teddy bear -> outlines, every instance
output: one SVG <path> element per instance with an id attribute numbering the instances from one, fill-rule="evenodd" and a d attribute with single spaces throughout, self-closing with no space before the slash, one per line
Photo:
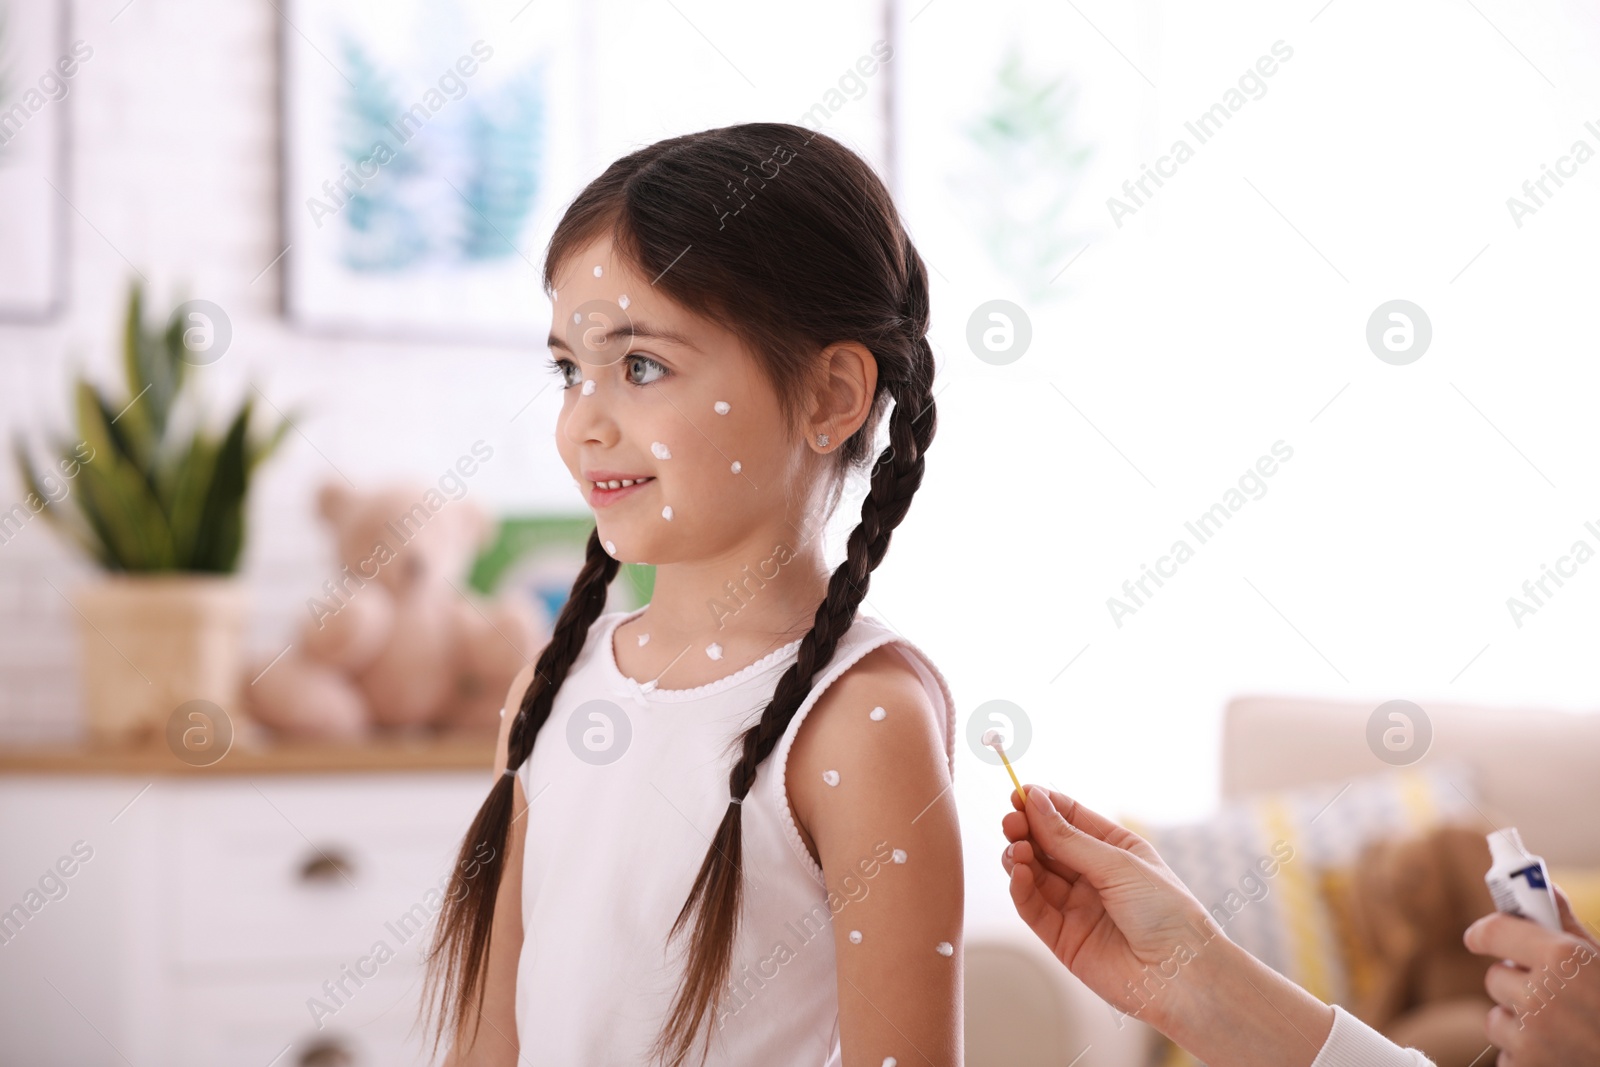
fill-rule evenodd
<path id="1" fill-rule="evenodd" d="M 468 500 L 451 499 L 432 487 L 399 485 L 366 494 L 329 482 L 316 494 L 317 512 L 333 528 L 341 570 L 306 601 L 307 619 L 289 649 L 278 661 L 254 663 L 246 690 L 251 719 L 285 735 L 332 740 L 359 740 L 374 731 L 495 730 L 507 687 L 548 638 L 531 606 L 511 598 L 486 601 L 464 590 L 467 567 L 492 531 L 488 516 Z"/>
<path id="2" fill-rule="evenodd" d="M 1483 826 L 1441 825 L 1419 835 L 1378 841 L 1363 851 L 1349 890 L 1353 932 L 1365 961 L 1365 981 L 1357 981 L 1350 1012 L 1395 1042 L 1424 1052 L 1440 1067 L 1465 1067 L 1479 1061 L 1486 1044 L 1482 1025 L 1491 1006 L 1483 982 L 1490 961 L 1467 950 L 1461 938 L 1466 927 L 1495 908 L 1483 878 L 1491 862 Z"/>

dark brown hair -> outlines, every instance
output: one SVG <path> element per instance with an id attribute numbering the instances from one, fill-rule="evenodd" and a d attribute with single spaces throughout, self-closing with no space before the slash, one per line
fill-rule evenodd
<path id="1" fill-rule="evenodd" d="M 879 374 L 869 419 L 835 451 L 842 472 L 874 458 L 877 426 L 889 405 L 888 448 L 875 457 L 860 517 L 792 665 L 782 674 L 758 723 L 744 733 L 728 781 L 730 797 L 742 800 L 855 617 L 872 577 L 923 478 L 925 453 L 935 432 L 927 273 L 884 185 L 860 157 L 828 136 L 789 124 L 752 123 L 666 139 L 617 160 L 575 198 L 555 230 L 546 253 L 544 283 L 548 294 L 563 263 L 594 240 L 610 235 L 616 251 L 673 301 L 732 330 L 758 360 L 791 417 L 824 347 L 839 341 L 861 342 L 875 357 Z M 444 990 L 435 1042 L 446 1032 L 461 1038 L 483 990 L 494 909 L 513 806 L 513 781 L 500 777 L 467 833 L 428 959 L 428 987 Z M 694 920 L 685 974 L 652 1056 L 676 1067 L 686 1058 L 708 1015 L 714 1017 L 729 970 L 743 892 L 741 805 L 730 801 L 668 940 Z M 529 756 L 561 686 L 605 604 L 607 588 L 619 566 L 591 533 L 587 558 L 509 729 L 509 768 L 518 768 Z M 494 851 L 482 861 L 484 842 Z"/>

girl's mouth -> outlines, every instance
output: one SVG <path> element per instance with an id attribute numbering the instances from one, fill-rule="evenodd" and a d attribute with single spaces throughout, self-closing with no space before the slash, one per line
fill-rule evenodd
<path id="1" fill-rule="evenodd" d="M 597 508 L 607 507 L 637 492 L 656 480 L 651 476 L 633 476 L 590 480 L 588 496 L 591 506 Z"/>

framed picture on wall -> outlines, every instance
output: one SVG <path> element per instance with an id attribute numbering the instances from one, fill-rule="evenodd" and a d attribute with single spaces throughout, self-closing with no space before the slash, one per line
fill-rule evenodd
<path id="1" fill-rule="evenodd" d="M 71 41 L 68 6 L 63 0 L 0 0 L 0 320 L 39 321 L 58 313 L 65 293 L 68 197 L 67 160 L 68 104 L 83 64 L 92 60 L 93 48 L 85 41 Z"/>
<path id="2" fill-rule="evenodd" d="M 538 271 L 544 243 L 573 188 L 580 152 L 579 120 L 571 107 L 584 47 L 577 1 L 516 5 L 407 0 L 284 0 L 281 19 L 284 305 L 290 322 L 315 332 L 406 339 L 524 343 L 538 339 L 549 318 Z"/>

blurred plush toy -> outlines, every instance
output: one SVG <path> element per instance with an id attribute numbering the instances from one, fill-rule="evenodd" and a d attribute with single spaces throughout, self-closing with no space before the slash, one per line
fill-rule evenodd
<path id="1" fill-rule="evenodd" d="M 331 482 L 317 494 L 318 513 L 334 528 L 342 570 L 306 602 L 310 617 L 286 654 L 270 667 L 265 660 L 254 665 L 247 690 L 253 719 L 282 733 L 306 737 L 356 739 L 375 729 L 495 729 L 506 688 L 546 640 L 529 605 L 510 600 L 486 602 L 466 590 L 466 569 L 491 531 L 487 516 L 469 501 L 448 499 L 435 488 L 405 486 L 363 495 Z"/>
<path id="2" fill-rule="evenodd" d="M 1483 985 L 1489 961 L 1468 951 L 1461 942 L 1465 927 L 1494 908 L 1483 878 L 1491 863 L 1482 828 L 1443 825 L 1417 837 L 1380 841 L 1366 849 L 1356 870 L 1351 893 L 1351 923 L 1368 965 L 1366 981 L 1358 981 L 1351 1012 L 1398 1044 L 1423 1051 L 1440 1067 L 1469 1067 L 1484 1051 L 1483 1021 L 1491 1005 Z"/>

